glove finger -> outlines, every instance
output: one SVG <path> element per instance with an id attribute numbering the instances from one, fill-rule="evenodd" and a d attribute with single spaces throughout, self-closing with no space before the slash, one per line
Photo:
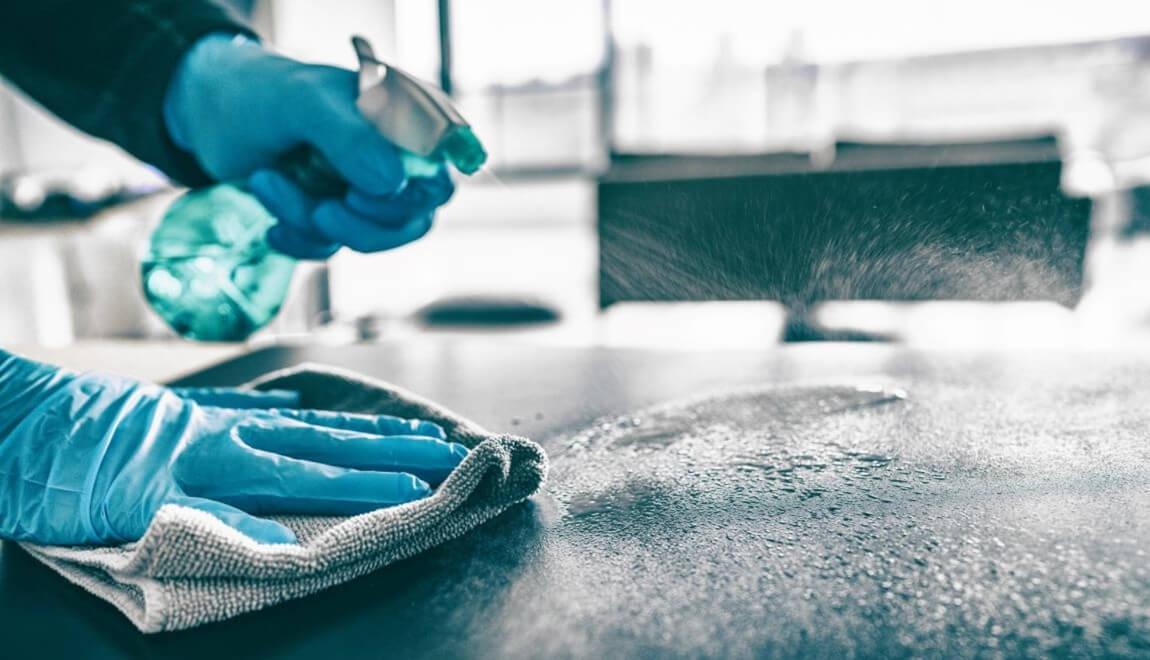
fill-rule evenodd
<path id="1" fill-rule="evenodd" d="M 424 236 L 431 228 L 433 215 L 427 214 L 413 217 L 406 222 L 394 227 L 383 226 L 369 218 L 360 215 L 352 211 L 341 202 L 329 201 L 320 204 L 313 215 L 314 224 L 325 236 L 358 252 L 369 253 L 392 249 L 412 242 Z"/>
<path id="2" fill-rule="evenodd" d="M 183 398 L 204 406 L 239 409 L 286 409 L 297 408 L 300 403 L 300 395 L 297 391 L 283 390 L 241 390 L 233 388 L 170 388 L 172 392 Z"/>
<path id="3" fill-rule="evenodd" d="M 407 185 L 407 178 L 402 166 L 397 147 L 380 135 L 376 128 L 357 115 L 353 118 L 354 124 L 343 128 L 344 134 L 336 135 L 326 130 L 312 142 L 327 158 L 332 165 L 350 185 L 377 195 L 396 194 Z"/>
<path id="4" fill-rule="evenodd" d="M 400 472 L 384 472 L 357 470 L 298 459 L 250 448 L 233 468 L 242 470 L 243 480 L 217 480 L 202 485 L 206 492 L 197 494 L 232 505 L 250 513 L 265 514 L 354 515 L 385 507 L 399 505 L 426 497 L 432 492 L 429 484 L 413 475 Z"/>
<path id="5" fill-rule="evenodd" d="M 423 436 L 438 439 L 446 439 L 446 435 L 442 427 L 435 423 L 423 420 L 402 418 L 386 415 L 368 415 L 306 409 L 286 409 L 275 412 L 285 417 L 314 426 L 386 436 L 398 435 Z"/>
<path id="6" fill-rule="evenodd" d="M 390 226 L 401 225 L 412 217 L 428 214 L 447 202 L 453 194 L 455 189 L 453 181 L 446 171 L 441 169 L 440 173 L 433 177 L 412 178 L 406 188 L 397 195 L 385 196 L 372 195 L 353 188 L 347 194 L 344 201 L 348 209 L 381 225 Z"/>
<path id="7" fill-rule="evenodd" d="M 297 128 L 300 138 L 316 147 L 351 186 L 379 195 L 396 194 L 406 185 L 406 177 L 398 148 L 381 135 L 379 131 L 362 116 L 356 105 L 358 90 L 358 78 L 355 72 L 329 67 L 325 74 L 334 78 L 324 88 L 326 93 L 311 93 L 304 96 L 309 107 L 296 115 L 307 119 Z"/>
<path id="8" fill-rule="evenodd" d="M 330 242 L 325 239 L 316 239 L 300 231 L 282 224 L 277 224 L 269 228 L 267 235 L 268 244 L 277 251 L 300 260 L 325 260 L 331 257 L 342 247 L 337 243 Z"/>
<path id="9" fill-rule="evenodd" d="M 269 231 L 267 237 L 271 246 L 281 252 L 300 259 L 325 259 L 339 250 L 339 245 L 329 240 L 312 227 L 311 218 L 316 202 L 280 173 L 265 169 L 253 173 L 248 181 L 248 188 L 278 221 Z"/>
<path id="10" fill-rule="evenodd" d="M 303 232 L 309 228 L 309 218 L 317 202 L 278 171 L 267 169 L 255 171 L 248 179 L 248 189 L 279 221 Z"/>
<path id="11" fill-rule="evenodd" d="M 298 542 L 297 538 L 291 530 L 279 523 L 257 517 L 222 502 L 201 498 L 184 496 L 169 502 L 171 503 L 203 511 L 212 515 L 226 524 L 259 543 L 266 544 L 293 544 Z"/>
<path id="12" fill-rule="evenodd" d="M 432 484 L 441 483 L 469 452 L 463 445 L 418 435 L 399 435 L 385 436 L 297 424 L 245 428 L 241 434 L 242 441 L 253 449 L 329 466 L 384 472 L 406 472 Z"/>

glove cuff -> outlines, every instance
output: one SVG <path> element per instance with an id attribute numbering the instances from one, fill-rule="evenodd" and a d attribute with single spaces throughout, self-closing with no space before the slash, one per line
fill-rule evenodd
<path id="1" fill-rule="evenodd" d="M 0 350 L 0 413 L 0 444 L 9 434 L 11 428 L 20 423 L 45 394 L 71 378 L 72 372 L 53 366 L 31 360 Z"/>
<path id="2" fill-rule="evenodd" d="M 192 186 L 206 185 L 212 180 L 190 154 L 175 144 L 169 133 L 164 108 L 167 92 L 185 54 L 206 35 L 226 33 L 247 35 L 254 40 L 255 32 L 215 5 L 202 3 L 159 3 L 152 3 L 146 6 L 154 8 L 144 16 L 156 25 L 156 38 L 142 39 L 125 68 L 117 77 L 118 84 L 131 85 L 132 92 L 116 89 L 108 90 L 107 98 L 124 99 L 119 120 L 107 137 L 118 143 L 135 156 L 159 169 L 174 180 Z"/>

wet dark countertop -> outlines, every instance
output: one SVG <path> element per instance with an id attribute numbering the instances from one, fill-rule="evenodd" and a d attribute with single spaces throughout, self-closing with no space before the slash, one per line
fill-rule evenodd
<path id="1" fill-rule="evenodd" d="M 454 542 L 321 594 L 197 630 L 153 636 L 140 635 L 113 608 L 71 586 L 9 543 L 0 547 L 0 655 L 7 657 L 319 657 L 754 656 L 877 657 L 1150 655 L 1150 352 L 924 352 L 883 345 L 820 345 L 697 353 L 536 346 L 497 340 L 460 340 L 362 346 L 263 349 L 186 379 L 185 384 L 235 384 L 275 368 L 311 361 L 353 368 L 431 397 L 493 429 L 533 436 L 550 452 L 553 468 L 547 493 Z"/>

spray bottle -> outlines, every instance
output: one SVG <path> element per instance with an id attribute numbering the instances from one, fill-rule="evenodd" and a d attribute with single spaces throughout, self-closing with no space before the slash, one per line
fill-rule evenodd
<path id="1" fill-rule="evenodd" d="M 148 303 L 179 336 L 204 341 L 241 341 L 269 323 L 280 311 L 291 282 L 296 260 L 272 249 L 266 241 L 266 232 L 277 221 L 240 183 L 225 183 L 185 193 L 169 207 L 152 236 L 142 264 L 143 292 Z M 445 162 L 470 176 L 487 160 L 485 150 L 443 91 L 377 59 L 369 43 L 359 36 L 352 39 L 359 63 L 358 110 L 390 141 L 402 149 L 403 166 L 409 177 L 433 176 Z M 318 151 L 306 144 L 283 155 L 276 167 L 309 194 L 318 197 L 342 197 L 348 185 Z"/>

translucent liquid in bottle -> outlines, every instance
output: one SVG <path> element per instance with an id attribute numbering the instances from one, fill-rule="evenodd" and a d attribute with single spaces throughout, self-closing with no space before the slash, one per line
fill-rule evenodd
<path id="1" fill-rule="evenodd" d="M 264 237 L 276 220 L 252 195 L 236 185 L 224 184 L 187 192 L 169 208 L 153 235 L 142 265 L 143 290 L 147 301 L 175 332 L 183 337 L 204 341 L 241 341 L 264 326 L 279 312 L 290 285 L 295 263 L 292 258 L 273 251 Z"/>

